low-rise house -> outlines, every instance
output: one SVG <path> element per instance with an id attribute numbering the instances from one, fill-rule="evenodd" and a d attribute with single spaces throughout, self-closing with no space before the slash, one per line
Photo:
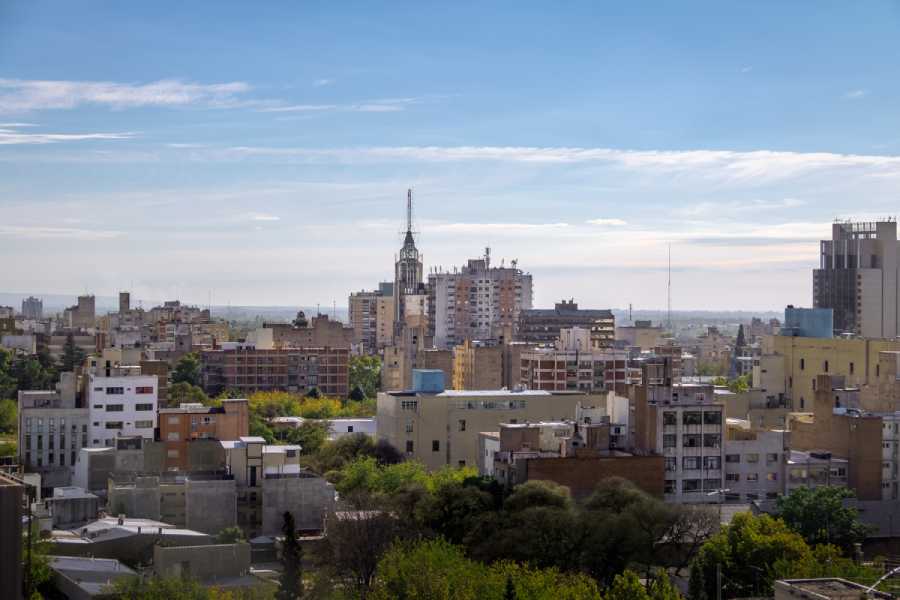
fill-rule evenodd
<path id="1" fill-rule="evenodd" d="M 121 579 L 132 577 L 137 577 L 137 573 L 116 559 L 64 556 L 49 556 L 48 560 L 54 583 L 58 591 L 70 600 L 87 600 L 110 596 L 112 586 Z"/>

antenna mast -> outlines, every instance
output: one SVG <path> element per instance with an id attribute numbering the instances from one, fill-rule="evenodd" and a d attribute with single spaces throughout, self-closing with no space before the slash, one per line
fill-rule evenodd
<path id="1" fill-rule="evenodd" d="M 667 328 L 671 330 L 672 325 L 671 318 L 671 242 L 668 245 L 668 267 L 667 290 Z"/>
<path id="2" fill-rule="evenodd" d="M 407 204 L 407 232 L 412 232 L 412 189 L 408 187 Z"/>

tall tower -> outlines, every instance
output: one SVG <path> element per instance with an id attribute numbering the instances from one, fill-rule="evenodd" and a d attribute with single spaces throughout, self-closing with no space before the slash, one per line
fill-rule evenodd
<path id="1" fill-rule="evenodd" d="M 408 189 L 407 194 L 406 217 L 406 229 L 404 242 L 395 265 L 395 281 L 394 285 L 395 311 L 395 326 L 400 327 L 406 314 L 405 305 L 405 297 L 409 295 L 423 294 L 423 264 L 419 252 L 416 247 L 412 227 L 412 216 L 413 212 L 412 199 L 412 190 Z"/>

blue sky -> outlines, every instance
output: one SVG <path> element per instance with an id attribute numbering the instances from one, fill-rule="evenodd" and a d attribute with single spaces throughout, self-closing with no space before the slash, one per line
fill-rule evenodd
<path id="1" fill-rule="evenodd" d="M 121 3 L 10 2 L 0 4 L 0 248 L 4 291 L 109 294 L 129 286 L 138 298 L 180 297 L 187 301 L 244 304 L 343 304 L 349 291 L 371 287 L 392 273 L 407 186 L 415 187 L 418 240 L 427 268 L 460 265 L 490 245 L 494 258 L 515 259 L 534 275 L 537 306 L 568 296 L 593 307 L 664 307 L 667 247 L 672 247 L 674 309 L 778 309 L 789 303 L 809 305 L 818 242 L 834 218 L 874 218 L 895 214 L 900 176 L 900 3 L 894 2 L 422 3 Z"/>

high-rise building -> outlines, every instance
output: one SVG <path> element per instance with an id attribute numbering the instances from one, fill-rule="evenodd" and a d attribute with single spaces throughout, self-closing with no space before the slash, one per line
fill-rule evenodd
<path id="1" fill-rule="evenodd" d="M 577 327 L 590 330 L 590 347 L 581 350 L 609 348 L 615 344 L 615 319 L 611 310 L 580 309 L 574 300 L 564 300 L 551 309 L 535 309 L 523 310 L 520 315 L 516 337 L 518 340 L 538 344 L 554 345 L 562 329 Z"/>
<path id="2" fill-rule="evenodd" d="M 393 309 L 393 285 L 390 281 L 379 285 L 379 289 L 374 291 L 363 291 L 352 293 L 349 297 L 349 316 L 350 324 L 353 329 L 353 340 L 355 344 L 361 344 L 364 354 L 374 354 L 391 342 L 393 331 L 394 316 Z"/>
<path id="3" fill-rule="evenodd" d="M 835 332 L 853 333 L 868 338 L 894 338 L 900 336 L 900 320 L 898 316 L 898 267 L 900 263 L 900 246 L 898 246 L 896 220 L 874 222 L 835 222 L 832 226 L 832 239 L 820 241 L 820 268 L 813 270 L 813 307 L 833 309 Z"/>
<path id="4" fill-rule="evenodd" d="M 483 258 L 469 260 L 466 266 L 452 272 L 437 271 L 428 275 L 428 320 L 429 334 L 433 334 L 435 347 L 448 348 L 462 344 L 466 340 L 477 340 L 487 342 L 512 341 L 507 338 L 508 333 L 515 335 L 521 312 L 532 308 L 532 276 L 518 268 L 514 260 L 511 266 L 492 267 L 490 263 L 490 252 L 488 248 Z"/>
<path id="5" fill-rule="evenodd" d="M 42 300 L 31 296 L 22 300 L 22 314 L 25 319 L 31 319 L 38 320 L 43 317 L 42 308 L 43 310 Z"/>
<path id="6" fill-rule="evenodd" d="M 124 291 L 119 293 L 119 313 L 125 313 L 129 312 L 130 308 L 130 292 Z"/>
<path id="7" fill-rule="evenodd" d="M 425 292 L 423 277 L 423 264 L 421 255 L 416 247 L 412 227 L 412 191 L 410 188 L 407 195 L 407 227 L 402 248 L 395 263 L 395 279 L 393 289 L 394 301 L 395 329 L 396 333 L 404 326 L 407 313 L 407 305 L 408 297 L 417 296 L 423 296 Z"/>

